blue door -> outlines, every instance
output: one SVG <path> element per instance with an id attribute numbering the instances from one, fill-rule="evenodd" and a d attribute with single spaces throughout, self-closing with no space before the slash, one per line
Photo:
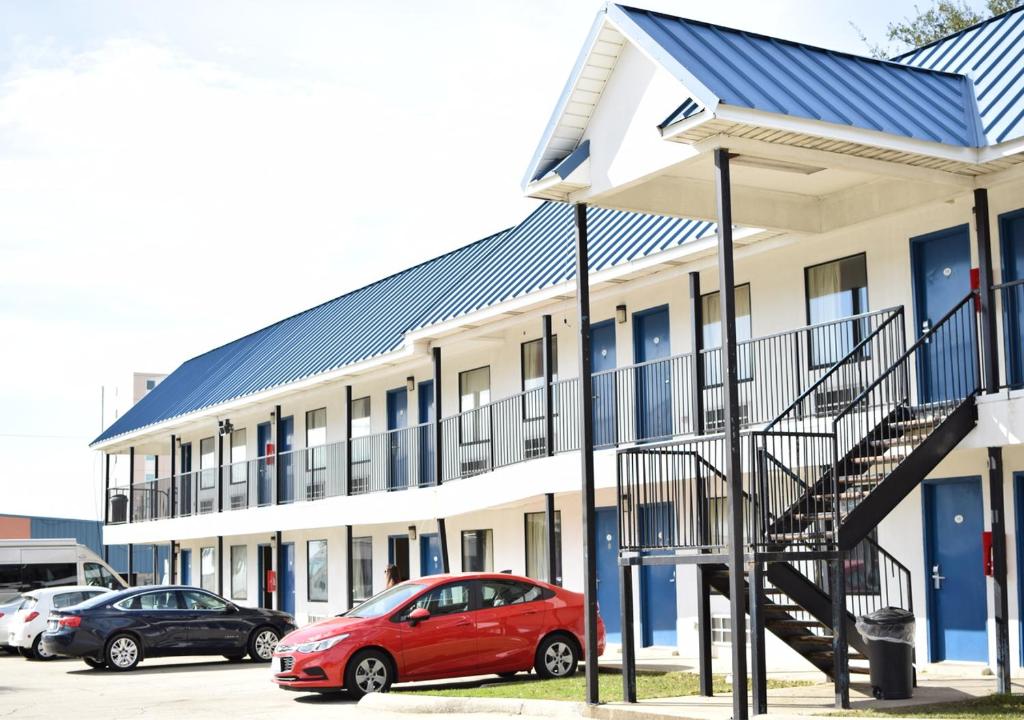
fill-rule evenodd
<path id="1" fill-rule="evenodd" d="M 192 584 L 191 578 L 192 558 L 192 553 L 191 549 L 182 549 L 180 552 L 180 584 L 187 586 Z"/>
<path id="2" fill-rule="evenodd" d="M 969 230 L 967 225 L 963 225 L 912 239 L 911 246 L 916 332 L 918 338 L 934 325 L 969 292 L 971 263 Z M 926 345 L 918 363 L 918 401 L 923 404 L 953 399 L 957 390 L 965 390 L 963 383 L 971 385 L 976 375 L 975 352 L 972 333 L 968 333 L 966 328 L 954 325 L 934 338 Z"/>
<path id="3" fill-rule="evenodd" d="M 258 463 L 257 468 L 258 479 L 257 488 L 257 499 L 260 506 L 270 504 L 272 497 L 272 482 L 274 470 L 274 464 L 265 460 Z M 268 446 L 272 443 L 271 422 L 265 422 L 257 425 L 257 455 L 262 458 L 266 457 Z"/>
<path id="4" fill-rule="evenodd" d="M 433 438 L 434 427 L 429 424 L 433 421 L 434 407 L 434 384 L 432 380 L 418 383 L 418 422 L 421 426 L 419 433 L 419 473 L 418 477 L 420 486 L 434 485 L 434 463 Z"/>
<path id="5" fill-rule="evenodd" d="M 646 647 L 654 645 L 675 646 L 677 641 L 676 628 L 677 604 L 675 579 L 677 570 L 671 565 L 644 565 L 641 570 L 640 591 L 642 646 Z M 655 546 L 672 542 L 674 522 L 674 507 L 672 503 L 662 502 L 640 505 L 639 510 L 640 516 L 639 533 L 644 546 Z"/>
<path id="6" fill-rule="evenodd" d="M 616 507 L 597 507 L 596 511 L 595 538 L 596 542 L 597 594 L 601 617 L 605 625 L 608 642 L 621 643 L 621 622 L 619 597 L 618 564 L 619 540 L 617 511 Z"/>
<path id="7" fill-rule="evenodd" d="M 672 433 L 671 383 L 670 364 L 666 359 L 670 354 L 669 321 L 668 306 L 662 306 L 633 314 L 634 358 L 637 364 L 641 364 L 636 371 L 637 440 L 649 440 L 669 437 Z"/>
<path id="8" fill-rule="evenodd" d="M 1009 386 L 1016 388 L 1024 387 L 1024 284 L 1003 290 L 1001 296 L 1003 312 L 1006 377 L 1006 381 Z M 999 216 L 999 230 L 1001 242 L 1002 268 L 1002 279 L 1004 283 L 1020 280 L 1024 280 L 1024 209 Z"/>
<path id="9" fill-rule="evenodd" d="M 616 409 L 617 405 L 616 384 L 616 348 L 615 325 L 613 320 L 607 320 L 593 325 L 591 329 L 591 361 L 593 377 L 593 432 L 595 447 L 608 447 L 616 444 Z"/>
<path id="10" fill-rule="evenodd" d="M 291 452 L 293 448 L 294 434 L 294 419 L 292 415 L 280 419 L 278 428 L 279 432 L 278 442 L 279 460 L 281 464 L 280 473 L 280 484 L 278 490 L 278 503 L 288 503 L 294 501 L 294 459 Z"/>
<path id="11" fill-rule="evenodd" d="M 424 576 L 440 574 L 443 572 L 443 564 L 441 556 L 441 547 L 438 533 L 420 534 L 420 575 Z"/>
<path id="12" fill-rule="evenodd" d="M 407 433 L 399 432 L 408 426 L 407 408 L 408 398 L 408 390 L 404 387 L 387 391 L 386 399 L 387 411 L 389 455 L 389 473 L 388 490 L 405 489 L 408 485 L 407 472 L 407 460 L 408 454 Z"/>
<path id="13" fill-rule="evenodd" d="M 982 562 L 981 534 L 984 528 L 981 478 L 973 477 L 926 482 L 923 487 L 925 530 L 925 573 L 928 605 L 929 661 L 936 662 L 947 660 L 962 661 L 988 661 L 986 588 Z"/>
<path id="14" fill-rule="evenodd" d="M 286 543 L 282 545 L 282 551 L 283 557 L 280 564 L 281 568 L 280 574 L 278 578 L 283 596 L 281 610 L 294 616 L 295 612 L 295 549 L 293 543 Z"/>

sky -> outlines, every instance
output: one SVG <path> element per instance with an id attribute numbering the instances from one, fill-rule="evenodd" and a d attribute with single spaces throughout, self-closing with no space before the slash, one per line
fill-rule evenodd
<path id="1" fill-rule="evenodd" d="M 168 372 L 196 354 L 401 269 L 517 223 L 536 205 L 522 196 L 519 182 L 601 3 L 591 0 L 395 0 L 391 2 L 179 0 L 173 2 L 0 0 L 0 331 L 0 513 L 96 518 L 102 516 L 100 459 L 87 445 L 101 431 L 100 398 L 128 392 L 131 372 Z M 636 5 L 842 50 L 866 52 L 851 21 L 875 41 L 883 40 L 885 23 L 913 12 L 913 0 L 797 0 L 759 1 L 637 0 Z"/>

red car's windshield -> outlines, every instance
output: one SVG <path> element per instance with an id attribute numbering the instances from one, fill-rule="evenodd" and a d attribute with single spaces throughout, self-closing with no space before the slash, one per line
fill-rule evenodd
<path id="1" fill-rule="evenodd" d="M 405 582 L 382 592 L 354 608 L 344 615 L 348 617 L 369 618 L 379 617 L 388 614 L 396 609 L 410 598 L 422 590 L 425 586 L 417 583 Z"/>

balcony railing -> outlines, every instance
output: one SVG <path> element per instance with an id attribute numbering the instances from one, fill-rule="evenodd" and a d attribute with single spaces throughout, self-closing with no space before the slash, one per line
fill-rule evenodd
<path id="1" fill-rule="evenodd" d="M 349 483 L 346 441 L 279 453 L 277 460 L 267 457 L 224 466 L 222 479 L 215 467 L 193 471 L 160 482 L 167 495 L 164 509 L 149 510 L 155 501 L 137 485 L 134 499 L 145 497 L 141 505 L 133 502 L 133 521 L 199 514 L 342 496 L 350 486 L 353 495 L 435 485 L 435 434 L 432 422 L 351 439 L 351 480 Z M 788 410 L 799 421 L 835 410 L 871 383 L 902 346 L 902 309 L 887 309 L 739 342 L 741 427 L 762 425 Z M 593 374 L 593 415 L 595 448 L 611 448 L 721 432 L 723 425 L 719 371 L 720 349 L 703 350 L 698 357 L 686 353 Z M 442 469 L 444 482 L 471 477 L 550 454 L 572 452 L 579 448 L 579 383 L 577 378 L 554 380 L 551 390 L 552 438 L 548 438 L 543 387 L 532 389 L 442 419 Z M 846 358 L 841 374 L 835 371 L 836 360 Z M 111 523 L 119 516 L 111 504 Z"/>
<path id="2" fill-rule="evenodd" d="M 1005 364 L 1005 372 L 1002 386 L 1016 389 L 1024 387 L 1024 278 L 999 285 L 993 287 L 1003 324 L 1003 341 Z"/>

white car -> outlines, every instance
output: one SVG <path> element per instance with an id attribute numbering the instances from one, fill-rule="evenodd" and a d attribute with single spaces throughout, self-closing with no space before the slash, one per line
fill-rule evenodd
<path id="1" fill-rule="evenodd" d="M 16 595 L 11 599 L 4 600 L 0 605 L 0 650 L 13 654 L 17 654 L 18 650 L 8 645 L 8 637 L 9 629 L 16 613 L 22 602 L 23 598 L 19 595 Z"/>
<path id="2" fill-rule="evenodd" d="M 30 659 L 48 660 L 57 656 L 45 652 L 40 646 L 40 640 L 46 627 L 48 617 L 52 611 L 71 607 L 99 595 L 111 592 L 107 587 L 84 586 L 67 586 L 29 591 L 23 595 L 22 603 L 8 626 L 7 643 L 10 647 L 18 648 L 23 656 Z"/>

